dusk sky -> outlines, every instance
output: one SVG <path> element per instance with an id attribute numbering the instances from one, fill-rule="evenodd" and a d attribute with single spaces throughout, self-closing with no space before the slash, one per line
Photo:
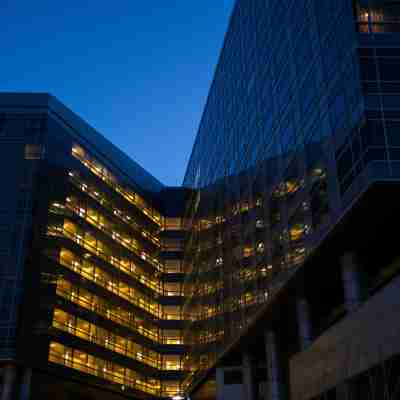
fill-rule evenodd
<path id="1" fill-rule="evenodd" d="M 2 0 L 0 5 L 1 47 L 0 67 L 1 75 L 0 91 L 31 91 L 50 92 L 129 155 L 162 182 L 168 185 L 180 185 L 182 180 L 221 48 L 234 0 L 123 0 L 108 1 L 102 0 L 73 0 L 66 2 L 43 0 Z"/>

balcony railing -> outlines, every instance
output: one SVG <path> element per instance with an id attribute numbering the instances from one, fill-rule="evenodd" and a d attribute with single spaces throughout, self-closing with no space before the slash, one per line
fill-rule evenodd
<path id="1" fill-rule="evenodd" d="M 161 286 L 158 282 L 151 280 L 146 275 L 142 275 L 136 272 L 137 268 L 135 264 L 131 260 L 118 258 L 102 251 L 103 245 L 101 248 L 89 242 L 81 235 L 64 226 L 57 226 L 53 225 L 48 227 L 48 231 L 47 232 L 49 236 L 54 236 L 63 237 L 69 239 L 91 253 L 105 261 L 121 271 L 133 277 L 143 284 L 159 293 L 163 292 Z"/>
<path id="2" fill-rule="evenodd" d="M 58 364 L 77 370 L 84 373 L 92 375 L 116 384 L 120 385 L 123 391 L 126 386 L 137 390 L 155 395 L 160 393 L 161 384 L 159 380 L 149 383 L 145 382 L 143 378 L 138 377 L 139 374 L 132 370 L 90 355 L 84 352 L 80 351 L 53 342 L 50 344 L 49 361 Z"/>
<path id="3" fill-rule="evenodd" d="M 57 287 L 57 295 L 73 303 L 108 319 L 120 325 L 127 327 L 132 330 L 137 332 L 141 335 L 160 343 L 160 338 L 157 329 L 152 330 L 147 328 L 139 323 L 134 321 L 134 319 L 126 315 L 124 316 L 120 309 L 114 307 L 106 304 L 106 301 L 88 292 L 90 299 L 79 293 L 79 288 L 70 285 L 71 287 L 67 289 L 63 289 L 62 285 L 58 282 Z"/>
<path id="4" fill-rule="evenodd" d="M 137 223 L 131 215 L 125 211 L 121 210 L 117 207 L 102 192 L 87 183 L 75 172 L 70 171 L 69 174 L 70 181 L 75 187 L 81 191 L 86 194 L 94 200 L 101 206 L 116 217 L 122 222 L 128 225 L 139 233 L 145 238 L 150 240 L 154 245 L 160 246 L 160 239 L 156 236 L 150 232 L 143 226 Z"/>
<path id="5" fill-rule="evenodd" d="M 58 261 L 59 263 L 70 270 L 87 279 L 102 287 L 116 295 L 128 301 L 138 307 L 158 317 L 160 313 L 160 306 L 156 303 L 152 303 L 141 297 L 139 293 L 126 285 L 125 286 L 128 292 L 122 288 L 120 286 L 118 281 L 113 281 L 110 276 L 99 268 L 85 261 L 84 264 L 71 258 L 66 256 L 65 252 L 61 251 Z"/>
<path id="6" fill-rule="evenodd" d="M 100 335 L 93 334 L 85 330 L 79 328 L 69 323 L 64 323 L 53 318 L 53 327 L 78 337 L 84 340 L 101 346 L 111 351 L 118 353 L 155 368 L 161 369 L 161 356 L 159 355 L 150 356 L 145 354 L 143 350 L 136 351 L 128 346 L 120 345 L 110 338 L 112 335 L 108 334 L 104 332 Z M 131 347 L 138 346 L 138 345 L 135 344 Z M 97 328 L 97 330 L 102 328 Z"/>
<path id="7" fill-rule="evenodd" d="M 129 202 L 134 205 L 158 225 L 162 227 L 162 220 L 161 215 L 152 208 L 150 208 L 144 200 L 137 194 L 132 191 L 127 189 L 118 183 L 117 179 L 105 168 L 87 154 L 83 148 L 75 145 L 72 149 L 72 155 L 84 165 L 94 174 L 110 186 L 114 190 L 124 197 Z"/>
<path id="8" fill-rule="evenodd" d="M 110 238 L 118 243 L 133 253 L 141 259 L 147 262 L 160 271 L 163 271 L 163 265 L 158 259 L 147 252 L 139 246 L 138 242 L 134 240 L 130 237 L 110 228 L 110 223 L 104 218 L 99 222 L 94 216 L 90 216 L 87 209 L 70 203 L 73 203 L 67 199 L 64 209 L 70 211 L 77 216 L 83 219 L 95 228 L 100 230 Z M 56 202 L 58 208 L 56 213 L 61 214 L 61 208 L 64 206 Z M 54 202 L 50 208 L 50 212 L 54 210 Z"/>

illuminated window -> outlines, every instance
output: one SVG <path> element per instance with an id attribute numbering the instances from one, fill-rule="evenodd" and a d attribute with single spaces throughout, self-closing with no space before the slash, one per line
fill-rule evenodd
<path id="1" fill-rule="evenodd" d="M 181 311 L 179 306 L 164 306 L 163 309 L 163 318 L 169 320 L 180 320 L 181 318 Z"/>
<path id="2" fill-rule="evenodd" d="M 163 383 L 162 386 L 162 396 L 165 397 L 172 398 L 172 400 L 181 400 L 185 398 L 180 395 L 180 383 L 179 381 L 173 382 L 175 381 L 168 381 L 168 383 Z"/>
<path id="3" fill-rule="evenodd" d="M 55 342 L 50 343 L 49 361 L 55 363 L 59 364 L 90 374 L 117 384 L 134 388 L 152 394 L 158 394 L 161 388 L 160 380 L 148 379 L 137 372 L 117 364 L 91 355 L 82 351 L 71 348 Z"/>
<path id="4" fill-rule="evenodd" d="M 25 147 L 24 152 L 26 161 L 27 160 L 34 160 L 41 159 L 43 156 L 43 147 L 39 145 L 31 144 L 26 144 Z"/>
<path id="5" fill-rule="evenodd" d="M 174 355 L 165 355 L 163 358 L 163 369 L 168 370 L 179 370 L 181 369 L 180 360 L 180 356 Z"/>
<path id="6" fill-rule="evenodd" d="M 168 230 L 181 230 L 182 228 L 182 222 L 181 218 L 166 218 L 165 221 L 165 229 Z"/>
<path id="7" fill-rule="evenodd" d="M 167 282 L 169 283 L 164 283 L 164 295 L 169 296 L 180 296 L 181 294 L 181 287 L 180 283 L 175 283 Z"/>
<path id="8" fill-rule="evenodd" d="M 295 224 L 290 230 L 290 239 L 294 241 L 299 240 L 302 238 L 305 232 L 305 226 L 301 224 Z"/>
<path id="9" fill-rule="evenodd" d="M 107 348 L 112 351 L 131 357 L 159 369 L 161 365 L 160 363 L 161 359 L 160 355 L 153 351 L 146 349 L 127 338 L 114 334 L 111 332 L 85 320 L 75 317 L 61 310 L 57 309 L 54 311 L 53 326 L 58 329 L 65 331 L 82 339 L 99 345 Z"/>
<path id="10" fill-rule="evenodd" d="M 130 202 L 139 208 L 146 215 L 159 225 L 161 225 L 161 216 L 156 210 L 150 209 L 142 198 L 124 186 L 118 183 L 117 179 L 104 167 L 91 157 L 87 153 L 84 149 L 77 145 L 72 146 L 72 155 L 96 175 L 124 197 Z"/>
<path id="11" fill-rule="evenodd" d="M 181 261 L 179 260 L 174 259 L 172 260 L 166 260 L 165 263 L 165 273 L 177 273 L 181 272 Z"/>
<path id="12" fill-rule="evenodd" d="M 251 246 L 247 246 L 243 248 L 243 257 L 246 258 L 252 256 L 253 252 L 253 248 Z"/>
<path id="13" fill-rule="evenodd" d="M 225 218 L 222 216 L 216 216 L 216 222 L 217 224 L 221 224 L 221 223 L 225 222 Z"/>
<path id="14" fill-rule="evenodd" d="M 164 344 L 182 344 L 183 342 L 181 336 L 181 331 L 177 330 L 164 330 L 163 333 Z"/>

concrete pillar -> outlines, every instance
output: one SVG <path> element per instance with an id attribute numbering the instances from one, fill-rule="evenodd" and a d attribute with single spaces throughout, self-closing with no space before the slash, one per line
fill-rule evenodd
<path id="1" fill-rule="evenodd" d="M 222 368 L 217 368 L 216 371 L 216 400 L 223 400 L 224 386 L 224 369 Z"/>
<path id="2" fill-rule="evenodd" d="M 354 311 L 359 308 L 362 303 L 362 290 L 360 268 L 359 263 L 357 259 L 357 255 L 352 252 L 346 252 L 341 258 L 342 277 L 344 288 L 345 304 L 346 310 L 350 313 Z"/>
<path id="3" fill-rule="evenodd" d="M 280 378 L 281 379 L 279 368 L 279 359 L 275 332 L 271 331 L 267 331 L 264 336 L 265 338 L 266 355 L 267 369 L 267 384 L 265 396 L 265 400 L 283 400 Z"/>
<path id="4" fill-rule="evenodd" d="M 31 379 L 32 375 L 32 369 L 27 367 L 24 371 L 21 379 L 20 394 L 19 400 L 29 400 L 30 398 Z"/>
<path id="5" fill-rule="evenodd" d="M 243 375 L 243 400 L 255 400 L 255 390 L 254 379 L 255 375 L 254 366 L 252 362 L 252 358 L 248 352 L 243 352 L 243 363 L 242 367 Z"/>
<path id="6" fill-rule="evenodd" d="M 15 395 L 15 385 L 16 377 L 17 373 L 15 365 L 9 364 L 10 365 L 6 365 L 3 369 L 3 392 L 2 390 L 1 400 L 14 400 L 15 398 L 14 393 Z"/>
<path id="7" fill-rule="evenodd" d="M 342 400 L 351 400 L 351 394 L 350 383 L 346 382 L 341 382 L 336 388 L 336 398 Z"/>
<path id="8" fill-rule="evenodd" d="M 305 298 L 301 298 L 297 300 L 296 309 L 297 307 L 297 317 L 298 327 L 300 346 L 302 350 L 306 349 L 311 345 L 312 341 L 311 324 L 309 308 L 309 303 Z"/>

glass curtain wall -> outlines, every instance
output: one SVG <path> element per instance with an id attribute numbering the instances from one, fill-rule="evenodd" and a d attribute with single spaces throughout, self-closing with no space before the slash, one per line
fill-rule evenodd
<path id="1" fill-rule="evenodd" d="M 200 374 L 210 367 L 226 346 L 239 336 L 259 308 L 270 301 L 292 272 L 303 263 L 309 253 L 320 241 L 341 209 L 341 194 L 337 179 L 335 149 L 364 119 L 364 105 L 360 78 L 353 4 L 350 0 L 330 1 L 303 0 L 299 1 L 251 1 L 239 0 L 236 4 L 183 184 L 195 190 L 186 216 L 189 232 L 185 256 L 186 279 L 184 289 L 186 298 L 184 317 L 190 322 L 185 329 L 185 340 L 191 346 L 185 357 L 185 367 L 190 373 L 184 385 L 192 384 Z"/>

